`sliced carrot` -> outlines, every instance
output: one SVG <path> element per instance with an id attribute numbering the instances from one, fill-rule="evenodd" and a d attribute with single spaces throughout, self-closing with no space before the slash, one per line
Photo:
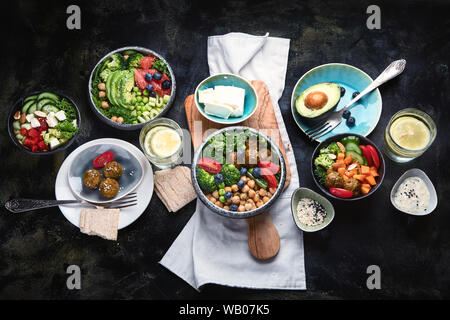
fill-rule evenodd
<path id="1" fill-rule="evenodd" d="M 354 173 L 352 171 L 348 171 L 344 173 L 346 174 L 345 175 L 350 178 L 353 177 Z"/>
<path id="2" fill-rule="evenodd" d="M 327 172 L 327 174 L 329 174 L 334 171 L 332 169 L 328 169 Z"/>
<path id="3" fill-rule="evenodd" d="M 344 162 L 346 165 L 350 165 L 351 164 L 353 159 L 352 158 L 349 154 L 344 160 Z"/>
<path id="4" fill-rule="evenodd" d="M 346 150 L 344 146 L 341 142 L 337 142 L 338 147 L 339 147 L 343 154 L 344 153 L 345 153 Z"/>
<path id="5" fill-rule="evenodd" d="M 362 183 L 361 186 L 361 188 L 369 188 L 370 189 L 371 188 L 370 184 Z"/>
<path id="6" fill-rule="evenodd" d="M 365 177 L 367 178 L 365 178 L 368 183 L 373 186 L 374 185 L 376 184 L 375 178 L 373 176 L 369 175 L 367 176 Z"/>
<path id="7" fill-rule="evenodd" d="M 357 175 L 353 175 L 353 179 L 354 178 L 360 181 L 360 182 L 364 182 L 365 180 L 366 175 L 365 177 L 365 175 L 361 175 L 355 174 Z"/>
<path id="8" fill-rule="evenodd" d="M 344 160 L 345 156 L 345 154 L 343 153 L 338 153 L 337 158 L 339 160 Z"/>
<path id="9" fill-rule="evenodd" d="M 344 175 L 342 176 L 344 180 L 349 180 L 350 178 L 348 176 Z"/>
<path id="10" fill-rule="evenodd" d="M 345 175 L 343 174 L 347 172 L 346 171 L 345 167 L 339 167 L 337 171 L 340 175 Z"/>
<path id="11" fill-rule="evenodd" d="M 365 194 L 369 193 L 370 189 L 370 188 L 361 187 L 361 191 L 364 195 Z"/>
<path id="12" fill-rule="evenodd" d="M 367 166 L 362 165 L 361 168 L 361 173 L 366 175 L 370 174 L 370 168 Z"/>
<path id="13" fill-rule="evenodd" d="M 370 175 L 374 177 L 380 176 L 379 175 L 376 168 L 374 167 L 370 167 Z"/>
<path id="14" fill-rule="evenodd" d="M 336 161 L 338 162 L 333 163 L 332 166 L 333 170 L 337 171 L 339 168 L 344 167 L 345 167 L 345 164 L 342 162 Z"/>

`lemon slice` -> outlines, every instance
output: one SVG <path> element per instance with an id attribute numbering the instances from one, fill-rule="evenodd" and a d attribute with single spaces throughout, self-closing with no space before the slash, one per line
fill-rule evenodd
<path id="1" fill-rule="evenodd" d="M 416 118 L 408 116 L 404 116 L 406 117 L 401 117 L 395 120 L 391 126 L 390 133 L 393 139 L 397 144 L 406 149 L 411 150 L 419 150 L 423 148 L 428 144 L 430 137 L 430 132 L 427 126 L 423 122 Z"/>
<path id="2" fill-rule="evenodd" d="M 151 149 L 147 151 L 149 151 L 158 157 L 164 158 L 168 157 L 172 155 L 179 149 L 181 142 L 181 138 L 178 133 L 174 130 L 167 127 L 161 126 L 151 129 L 147 134 L 145 140 L 145 144 L 146 148 Z"/>

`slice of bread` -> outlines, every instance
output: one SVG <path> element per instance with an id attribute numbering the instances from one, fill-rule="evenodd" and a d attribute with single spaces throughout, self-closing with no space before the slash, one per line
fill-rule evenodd
<path id="1" fill-rule="evenodd" d="M 119 217 L 120 209 L 110 209 L 98 208 L 96 209 L 82 209 L 81 213 L 80 222 L 80 231 L 89 235 L 94 235 L 99 236 L 105 239 L 112 240 L 117 240 L 118 228 Z"/>

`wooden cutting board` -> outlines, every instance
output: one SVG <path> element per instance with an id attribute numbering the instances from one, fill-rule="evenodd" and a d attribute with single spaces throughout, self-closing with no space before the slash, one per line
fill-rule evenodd
<path id="1" fill-rule="evenodd" d="M 257 216 L 247 219 L 249 233 L 248 238 L 249 247 L 251 252 L 255 258 L 264 260 L 272 258 L 278 253 L 280 245 L 280 241 L 278 233 L 268 212 L 265 212 Z M 285 158 L 286 168 L 286 175 L 285 190 L 289 184 L 291 177 L 291 172 L 279 130 L 268 88 L 264 82 L 257 80 L 251 82 L 258 96 L 258 107 L 254 114 L 247 120 L 236 125 L 247 126 L 258 130 L 263 129 L 267 130 L 267 135 L 271 136 L 272 130 L 278 130 L 279 141 L 274 141 L 279 147 Z M 220 129 L 227 126 L 213 122 L 205 118 L 197 109 L 195 104 L 194 95 L 189 95 L 184 102 L 188 125 L 191 135 L 194 150 L 196 150 L 205 138 L 212 133 L 211 129 Z"/>

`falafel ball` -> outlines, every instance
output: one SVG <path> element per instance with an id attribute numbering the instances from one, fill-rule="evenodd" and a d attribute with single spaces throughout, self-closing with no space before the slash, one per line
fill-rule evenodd
<path id="1" fill-rule="evenodd" d="M 103 170 L 105 178 L 111 178 L 118 179 L 122 175 L 122 171 L 123 171 L 121 166 L 118 162 L 114 161 L 110 161 L 112 162 L 108 162 L 104 167 Z"/>
<path id="2" fill-rule="evenodd" d="M 107 178 L 100 183 L 99 190 L 101 194 L 105 197 L 109 198 L 113 197 L 118 193 L 119 189 L 119 184 L 116 180 L 111 178 Z"/>
<path id="3" fill-rule="evenodd" d="M 361 187 L 361 182 L 356 179 L 352 177 L 353 178 L 347 179 L 349 180 L 344 181 L 344 189 L 351 191 L 352 191 L 354 195 L 358 195 L 360 191 Z"/>
<path id="4" fill-rule="evenodd" d="M 90 170 L 86 170 L 83 176 L 83 182 L 86 187 L 90 189 L 94 189 L 100 184 L 102 177 L 99 171 L 95 169 L 88 169 Z"/>
<path id="5" fill-rule="evenodd" d="M 342 188 L 344 185 L 344 180 L 341 175 L 334 171 L 331 172 L 327 174 L 327 175 L 324 183 L 327 188 L 336 187 L 338 188 Z"/>

